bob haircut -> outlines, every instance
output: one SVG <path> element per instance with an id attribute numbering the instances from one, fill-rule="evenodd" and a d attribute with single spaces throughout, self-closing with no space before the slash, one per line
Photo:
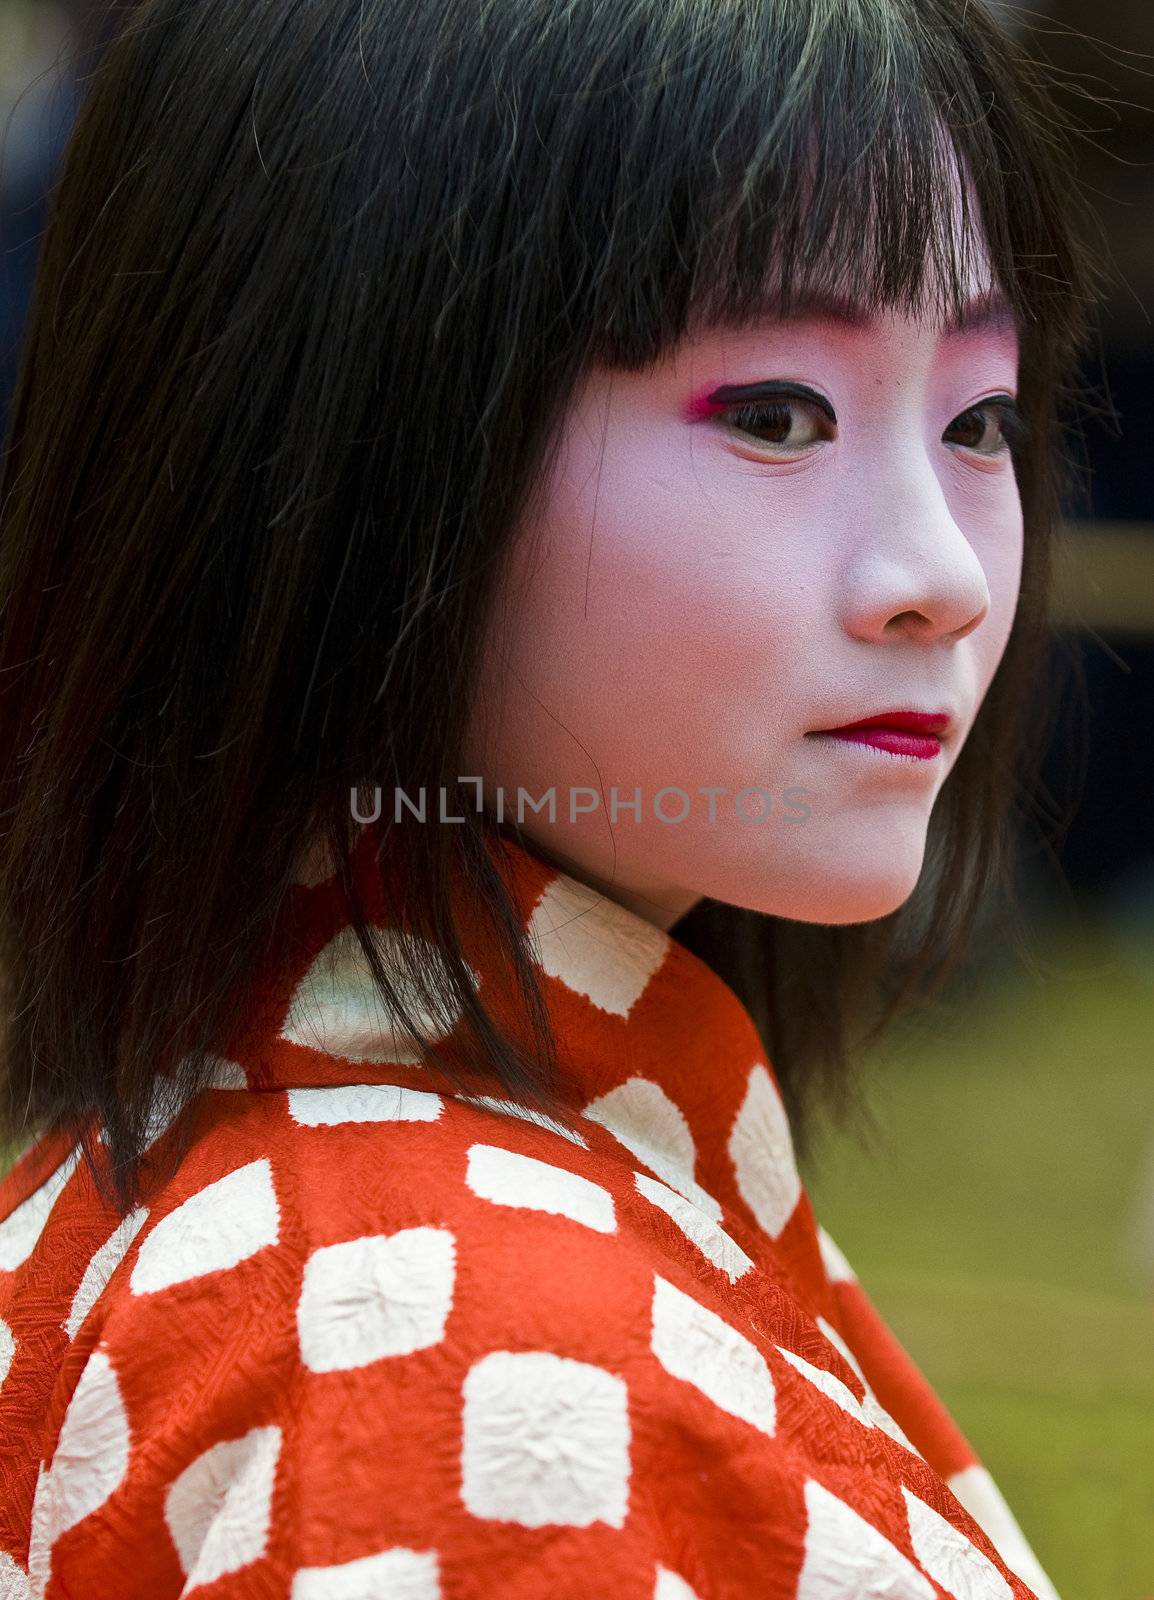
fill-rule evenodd
<path id="1" fill-rule="evenodd" d="M 509 1095 L 557 1115 L 554 1047 L 532 960 L 485 844 L 496 824 L 475 808 L 458 827 L 410 826 L 402 855 L 405 916 L 443 955 L 442 971 L 387 972 L 352 882 L 353 810 L 379 784 L 476 800 L 457 780 L 486 618 L 510 539 L 546 479 L 570 396 L 590 362 L 634 369 L 663 357 L 697 324 L 736 328 L 787 308 L 795 292 L 852 283 L 864 310 L 959 308 L 970 239 L 979 235 L 1019 322 L 1025 442 L 1015 457 L 1026 527 L 1020 606 L 1002 663 L 934 810 L 923 879 L 898 912 L 862 926 L 803 925 L 706 901 L 675 932 L 735 988 L 762 1031 L 804 1157 L 813 1107 L 852 1109 L 854 1028 L 878 1030 L 957 967 L 988 888 L 1004 874 L 1012 812 L 1043 744 L 1030 694 L 1044 677 L 1051 534 L 1066 472 L 1061 419 L 1097 286 L 1070 149 L 1042 74 L 976 0 L 496 0 L 484 6 L 405 0 L 145 0 L 130 10 L 92 72 L 55 188 L 0 480 L 0 967 L 3 977 L 3 1126 L 10 1139 L 71 1129 L 101 1189 L 125 1210 L 138 1200 L 149 1113 L 162 1069 L 191 1097 L 210 1081 L 210 1054 L 243 1014 L 244 976 L 264 952 L 307 848 L 326 848 L 384 1005 L 422 1042 L 421 1011 L 459 1021 L 477 1061 Z M 531 1049 L 505 1038 L 474 992 L 450 908 L 450 872 L 467 871 L 529 1007 Z"/>

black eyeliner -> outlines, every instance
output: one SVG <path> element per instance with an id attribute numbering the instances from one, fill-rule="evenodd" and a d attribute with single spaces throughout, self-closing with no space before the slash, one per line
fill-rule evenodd
<path id="1" fill-rule="evenodd" d="M 803 383 L 786 380 L 766 380 L 757 383 L 742 385 L 726 385 L 711 392 L 707 398 L 707 404 L 718 408 L 789 397 L 806 399 L 818 407 L 830 421 L 836 424 L 837 418 L 832 406 L 824 396 Z"/>

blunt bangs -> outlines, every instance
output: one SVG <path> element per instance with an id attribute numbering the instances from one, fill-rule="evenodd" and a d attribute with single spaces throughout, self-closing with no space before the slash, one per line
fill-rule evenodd
<path id="1" fill-rule="evenodd" d="M 742 328 L 786 314 L 802 294 L 847 292 L 865 316 L 893 309 L 945 323 L 960 314 L 981 263 L 1009 301 L 1024 343 L 1035 333 L 1058 352 L 1078 343 L 1086 298 L 1052 181 L 1053 137 L 1044 105 L 1022 100 L 1022 62 L 1007 62 L 1008 42 L 975 5 L 962 18 L 952 7 L 877 0 L 816 0 L 812 5 L 743 3 L 713 7 L 705 21 L 698 7 L 672 9 L 653 72 L 637 80 L 628 129 L 610 118 L 584 135 L 625 140 L 615 162 L 608 149 L 589 156 L 591 168 L 619 169 L 622 193 L 608 202 L 612 216 L 623 199 L 631 212 L 627 240 L 602 258 L 592 323 L 601 331 L 598 359 L 628 368 L 656 359 L 698 327 Z"/>

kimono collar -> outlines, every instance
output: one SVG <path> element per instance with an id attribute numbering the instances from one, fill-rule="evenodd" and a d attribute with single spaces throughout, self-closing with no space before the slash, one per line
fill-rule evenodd
<path id="1" fill-rule="evenodd" d="M 578 1117 L 600 1124 L 647 1169 L 716 1222 L 729 1212 L 749 1223 L 751 1235 L 804 1258 L 804 1277 L 820 1273 L 814 1217 L 798 1174 L 788 1121 L 773 1069 L 749 1012 L 731 988 L 689 949 L 639 915 L 570 876 L 509 835 L 499 834 L 488 847 L 515 904 L 538 968 L 557 1049 L 562 1100 Z M 227 1054 L 243 1067 L 247 1087 L 259 1090 L 390 1084 L 404 1091 L 455 1093 L 527 1117 L 465 1054 L 449 1018 L 441 1019 L 438 1043 L 465 1086 L 453 1088 L 392 1025 L 375 987 L 336 880 L 318 861 L 295 885 L 276 944 L 280 959 L 264 976 L 249 1025 Z M 525 1007 L 462 877 L 451 888 L 464 950 L 482 1000 L 512 1036 L 530 1042 Z M 386 967 L 413 934 L 385 915 L 377 829 L 366 824 L 358 840 L 353 872 Z M 436 962 L 438 952 L 424 944 L 420 959 Z"/>

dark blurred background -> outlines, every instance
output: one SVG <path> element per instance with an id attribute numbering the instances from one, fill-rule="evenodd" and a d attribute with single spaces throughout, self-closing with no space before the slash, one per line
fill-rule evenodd
<path id="1" fill-rule="evenodd" d="M 1038 11 L 1002 10 L 1067 82 L 1061 102 L 1083 132 L 1081 178 L 1090 188 L 1105 226 L 1110 258 L 1100 362 L 1087 363 L 1086 380 L 1101 390 L 1101 405 L 1115 414 L 1085 420 L 1088 500 L 1070 508 L 1069 572 L 1063 613 L 1076 634 L 1085 669 L 1091 714 L 1087 782 L 1060 853 L 1061 871 L 1083 904 L 1149 925 L 1154 916 L 1154 550 L 1154 468 L 1150 448 L 1154 410 L 1154 11 L 1148 0 L 1111 0 L 1106 6 L 1086 0 L 1052 0 Z M 1065 779 L 1064 749 L 1056 743 L 1051 752 L 1051 785 L 1057 789 Z"/>
<path id="2" fill-rule="evenodd" d="M 1026 957 L 994 919 L 978 942 L 972 969 L 929 1018 L 905 1026 L 866 1063 L 882 1135 L 867 1148 L 851 1132 L 832 1134 L 805 1178 L 819 1216 L 850 1258 L 881 1310 L 959 1419 L 1066 1600 L 1154 1600 L 1154 806 L 1154 254 L 1154 7 L 1149 0 L 1053 0 L 1034 8 L 997 4 L 1006 22 L 1061 73 L 1064 109 L 1082 131 L 1082 178 L 1094 195 L 1104 228 L 1108 289 L 1099 347 L 1086 362 L 1082 428 L 1088 490 L 1065 510 L 1052 663 L 1068 699 L 1049 749 L 1039 813 L 1021 825 L 1017 871 L 1032 947 Z M 0 430 L 15 379 L 47 198 L 88 73 L 128 0 L 0 1 Z M 1069 662 L 1080 663 L 1086 703 L 1069 677 Z"/>

